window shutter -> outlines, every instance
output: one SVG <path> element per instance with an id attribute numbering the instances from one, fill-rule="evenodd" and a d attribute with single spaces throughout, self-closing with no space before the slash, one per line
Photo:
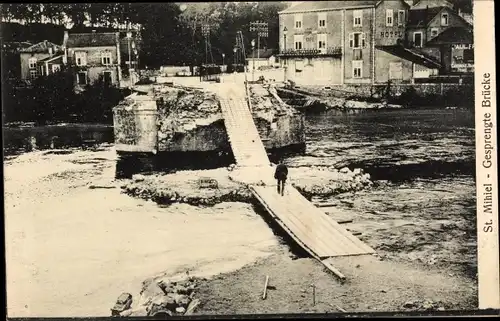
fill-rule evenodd
<path id="1" fill-rule="evenodd" d="M 351 33 L 349 35 L 349 47 L 352 48 L 354 47 L 354 35 L 355 34 Z"/>
<path id="2" fill-rule="evenodd" d="M 366 35 L 365 33 L 361 33 L 361 44 L 362 48 L 366 48 Z"/>

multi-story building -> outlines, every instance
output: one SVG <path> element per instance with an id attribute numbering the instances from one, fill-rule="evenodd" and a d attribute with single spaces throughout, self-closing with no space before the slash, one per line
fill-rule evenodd
<path id="1" fill-rule="evenodd" d="M 425 68 L 438 68 L 436 62 L 403 47 L 408 14 L 409 4 L 402 0 L 360 0 L 358 1 L 325 1 L 305 2 L 294 6 L 280 12 L 280 56 L 283 64 L 286 68 L 286 78 L 298 83 L 311 84 L 367 84 L 384 83 L 388 81 L 411 82 L 416 64 Z"/>
<path id="2" fill-rule="evenodd" d="M 453 73 L 470 73 L 473 69 L 470 63 L 466 64 L 458 62 L 456 55 L 451 52 L 455 52 L 454 46 L 458 48 L 472 47 L 472 25 L 467 22 L 452 6 L 446 5 L 446 1 L 436 3 L 442 6 L 429 6 L 433 1 L 420 1 L 417 6 L 412 7 L 409 12 L 409 16 L 406 34 L 406 45 L 414 50 L 439 62 L 441 66 L 439 72 L 442 75 Z M 474 54 L 472 49 L 467 49 L 465 55 L 468 62 L 473 61 L 473 58 L 468 57 Z M 460 48 L 458 56 L 463 56 Z M 452 67 L 453 64 L 462 67 Z"/>
<path id="3" fill-rule="evenodd" d="M 62 47 L 46 40 L 20 50 L 20 78 L 23 80 L 31 80 L 43 75 L 47 75 L 60 69 Z"/>
<path id="4" fill-rule="evenodd" d="M 94 31 L 90 33 L 77 33 L 69 34 L 66 30 L 63 43 L 64 53 L 63 61 L 73 67 L 75 74 L 75 88 L 80 89 L 89 84 L 92 84 L 101 79 L 105 84 L 113 86 L 119 86 L 122 76 L 120 46 L 120 37 L 118 32 L 99 33 Z"/>
<path id="5" fill-rule="evenodd" d="M 468 28 L 472 29 L 472 26 L 466 21 L 456 12 L 448 6 L 438 6 L 440 7 L 412 8 L 410 9 L 408 22 L 406 30 L 408 46 L 420 48 L 425 47 L 426 43 L 436 37 L 449 28 Z"/>
<path id="6" fill-rule="evenodd" d="M 458 27 L 453 27 L 446 30 L 435 37 L 426 44 L 426 47 L 431 48 L 435 48 L 439 52 L 442 64 L 442 73 L 447 74 L 472 74 L 474 71 L 474 47 L 472 30 L 468 28 Z"/>

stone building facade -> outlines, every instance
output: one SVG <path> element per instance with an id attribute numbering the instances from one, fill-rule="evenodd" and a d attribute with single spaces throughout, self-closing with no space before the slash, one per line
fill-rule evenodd
<path id="1" fill-rule="evenodd" d="M 59 58 L 61 53 L 61 46 L 47 41 L 44 41 L 19 50 L 20 64 L 20 78 L 23 80 L 32 80 L 42 75 L 46 75 L 47 65 L 49 62 L 53 62 Z M 55 63 L 51 63 L 49 74 L 52 70 L 52 67 Z M 59 68 L 60 64 L 56 67 Z"/>
<path id="2" fill-rule="evenodd" d="M 389 80 L 397 82 L 412 82 L 415 65 L 425 68 L 436 68 L 436 62 L 404 48 L 406 26 L 410 7 L 406 1 L 385 0 L 359 1 L 318 1 L 299 4 L 280 12 L 280 55 L 283 65 L 286 69 L 286 78 L 301 84 L 337 85 L 342 84 L 368 84 L 383 83 Z"/>
<path id="3" fill-rule="evenodd" d="M 118 86 L 122 77 L 121 68 L 120 40 L 119 33 L 99 33 L 95 32 L 89 33 L 79 33 L 69 34 L 66 30 L 63 44 L 64 52 L 64 60 L 68 65 L 72 66 L 75 73 L 75 87 L 82 90 L 86 85 L 95 83 L 96 81 L 101 80 L 106 84 L 112 86 Z"/>

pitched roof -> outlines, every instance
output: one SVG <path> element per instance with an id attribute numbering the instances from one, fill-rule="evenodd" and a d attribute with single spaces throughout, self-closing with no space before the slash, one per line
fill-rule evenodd
<path id="1" fill-rule="evenodd" d="M 117 43 L 116 33 L 107 33 L 94 32 L 90 33 L 79 33 L 69 34 L 66 44 L 67 48 L 84 47 L 96 47 L 111 46 L 115 46 Z"/>
<path id="2" fill-rule="evenodd" d="M 431 45 L 452 44 L 471 44 L 474 42 L 473 37 L 473 33 L 470 28 L 458 27 L 451 27 L 442 32 L 437 36 L 429 41 L 426 45 L 433 46 Z"/>
<path id="3" fill-rule="evenodd" d="M 413 9 L 409 10 L 408 14 L 408 18 L 407 27 L 426 27 L 435 16 L 446 7 L 431 7 L 427 9 Z"/>
<path id="4" fill-rule="evenodd" d="M 412 6 L 412 9 L 424 9 L 427 7 L 431 8 L 432 7 L 442 7 L 447 6 L 445 7 L 454 8 L 453 4 L 446 0 L 420 0 Z"/>
<path id="5" fill-rule="evenodd" d="M 27 42 L 4 42 L 3 44 L 3 48 L 1 48 L 7 52 L 14 53 L 20 52 L 20 51 L 29 47 L 33 45 L 33 43 Z"/>
<path id="6" fill-rule="evenodd" d="M 422 54 L 408 48 L 402 47 L 404 46 L 395 45 L 393 46 L 376 46 L 376 48 L 384 51 L 389 53 L 393 55 L 429 68 L 440 68 L 442 65 L 431 57 L 425 56 Z"/>
<path id="7" fill-rule="evenodd" d="M 62 47 L 46 40 L 43 41 L 38 43 L 22 49 L 19 51 L 22 53 L 48 53 L 49 49 L 50 48 L 51 48 L 55 51 L 60 51 Z"/>
<path id="8" fill-rule="evenodd" d="M 47 57 L 43 59 L 37 60 L 37 63 L 52 62 L 60 59 L 62 62 L 62 57 L 64 56 L 60 55 L 58 56 L 53 56 Z"/>
<path id="9" fill-rule="evenodd" d="M 259 57 L 260 58 L 264 58 L 266 59 L 272 57 L 275 52 L 275 50 L 273 49 L 256 49 L 246 57 L 250 59 Z"/>
<path id="10" fill-rule="evenodd" d="M 284 13 L 306 12 L 311 11 L 334 10 L 339 10 L 339 9 L 359 7 L 375 6 L 380 0 L 351 0 L 349 1 L 306 1 L 292 6 L 284 10 L 279 12 L 279 14 Z"/>

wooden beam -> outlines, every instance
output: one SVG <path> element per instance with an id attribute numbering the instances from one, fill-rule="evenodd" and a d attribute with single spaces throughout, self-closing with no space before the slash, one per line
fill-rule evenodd
<path id="1" fill-rule="evenodd" d="M 345 280 L 346 278 L 340 271 L 333 266 L 331 262 L 327 261 L 329 260 L 327 259 L 319 261 L 332 272 L 341 280 Z"/>
<path id="2" fill-rule="evenodd" d="M 351 223 L 354 221 L 352 219 L 349 219 L 345 220 L 341 220 L 337 221 L 338 224 L 342 224 Z"/>
<path id="3" fill-rule="evenodd" d="M 317 207 L 334 207 L 338 205 L 339 204 L 333 203 L 315 203 L 314 205 Z"/>
<path id="4" fill-rule="evenodd" d="M 269 276 L 266 275 L 265 283 L 263 293 L 262 299 L 264 299 L 262 300 L 266 299 L 267 295 L 267 290 L 268 286 Z"/>

